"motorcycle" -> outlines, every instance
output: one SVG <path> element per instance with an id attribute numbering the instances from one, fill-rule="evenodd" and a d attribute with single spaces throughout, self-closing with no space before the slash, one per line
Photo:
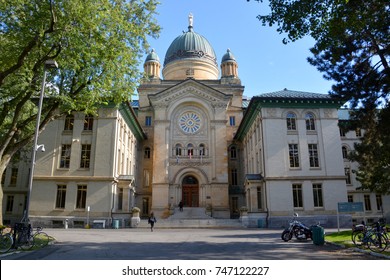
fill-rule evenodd
<path id="1" fill-rule="evenodd" d="M 294 219 L 289 222 L 289 226 L 282 233 L 281 237 L 283 241 L 287 242 L 292 239 L 293 235 L 298 240 L 302 240 L 313 239 L 312 236 L 312 227 L 308 227 L 301 222 L 296 219 Z"/>

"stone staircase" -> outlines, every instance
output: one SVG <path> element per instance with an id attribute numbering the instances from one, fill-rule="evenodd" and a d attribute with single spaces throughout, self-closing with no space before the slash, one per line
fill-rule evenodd
<path id="1" fill-rule="evenodd" d="M 241 228 L 243 227 L 241 223 L 238 219 L 216 219 L 207 215 L 205 212 L 205 208 L 197 207 L 190 208 L 184 208 L 182 212 L 177 208 L 174 209 L 174 214 L 169 217 L 165 219 L 158 219 L 155 226 L 159 228 Z M 141 221 L 138 227 L 150 227 L 146 220 L 141 220 Z"/>

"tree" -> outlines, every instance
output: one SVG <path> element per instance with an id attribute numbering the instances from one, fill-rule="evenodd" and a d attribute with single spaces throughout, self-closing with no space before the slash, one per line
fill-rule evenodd
<path id="1" fill-rule="evenodd" d="M 311 51 L 313 57 L 308 58 L 309 63 L 316 67 L 320 72 L 324 73 L 324 78 L 335 82 L 329 94 L 346 101 L 355 112 L 352 116 L 351 128 L 358 126 L 364 127 L 367 132 L 353 157 L 360 165 L 357 178 L 361 182 L 363 187 L 383 194 L 390 193 L 390 186 L 387 182 L 390 177 L 389 168 L 382 168 L 390 165 L 389 145 L 385 141 L 386 137 L 384 128 L 390 119 L 389 97 L 390 71 L 389 63 L 390 55 L 390 3 L 386 0 L 374 0 L 370 1 L 358 0 L 269 0 L 270 13 L 265 15 L 259 15 L 258 18 L 263 25 L 276 26 L 279 33 L 286 33 L 287 37 L 282 42 L 287 43 L 292 42 L 306 36 L 312 36 L 316 42 Z M 381 140 L 377 142 L 373 151 L 372 141 L 376 139 Z M 369 164 L 365 161 L 368 156 L 371 160 Z M 380 153 L 381 157 L 374 156 L 375 153 Z"/>
<path id="2" fill-rule="evenodd" d="M 157 37 L 160 29 L 154 17 L 157 1 L 152 0 L 32 0 L 0 0 L 0 47 L 1 51 L 0 64 L 0 177 L 4 172 L 6 167 L 14 155 L 33 140 L 37 111 L 36 101 L 40 90 L 45 60 L 54 59 L 59 63 L 59 70 L 48 72 L 47 85 L 40 126 L 40 131 L 44 129 L 48 122 L 72 111 L 83 111 L 93 113 L 99 104 L 110 102 L 118 103 L 129 100 L 141 75 L 137 67 L 141 57 L 148 47 L 147 36 Z M 0 203 L 2 207 L 3 191 L 0 187 Z M 3 220 L 1 212 L 0 223 Z"/>

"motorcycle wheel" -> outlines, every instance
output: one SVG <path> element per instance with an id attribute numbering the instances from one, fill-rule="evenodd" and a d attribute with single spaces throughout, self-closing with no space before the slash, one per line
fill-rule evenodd
<path id="1" fill-rule="evenodd" d="M 292 235 L 288 230 L 284 230 L 281 236 L 281 237 L 283 241 L 288 242 L 290 239 L 291 241 Z"/>

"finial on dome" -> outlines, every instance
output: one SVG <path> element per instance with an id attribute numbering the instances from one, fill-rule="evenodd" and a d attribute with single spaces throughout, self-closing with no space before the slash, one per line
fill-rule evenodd
<path id="1" fill-rule="evenodd" d="M 189 30 L 193 28 L 193 16 L 191 12 L 188 17 L 189 25 Z"/>

